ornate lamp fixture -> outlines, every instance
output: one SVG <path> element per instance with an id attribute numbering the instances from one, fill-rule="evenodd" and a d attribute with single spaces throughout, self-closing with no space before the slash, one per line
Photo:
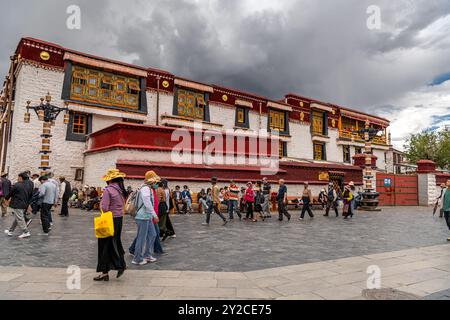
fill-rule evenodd
<path id="1" fill-rule="evenodd" d="M 36 106 L 30 106 L 31 101 L 27 101 L 27 110 L 24 116 L 24 122 L 29 124 L 31 116 L 30 113 L 30 109 L 34 110 L 39 120 L 44 122 L 41 136 L 42 140 L 41 151 L 40 149 L 41 157 L 41 166 L 38 168 L 42 170 L 42 174 L 51 169 L 49 160 L 51 151 L 50 144 L 52 135 L 51 134 L 51 127 L 55 125 L 58 115 L 63 111 L 65 111 L 64 119 L 64 123 L 67 124 L 69 123 L 69 112 L 68 103 L 66 103 L 64 108 L 59 107 L 51 104 L 52 99 L 49 93 L 47 93 L 46 97 L 40 99 L 41 103 Z"/>

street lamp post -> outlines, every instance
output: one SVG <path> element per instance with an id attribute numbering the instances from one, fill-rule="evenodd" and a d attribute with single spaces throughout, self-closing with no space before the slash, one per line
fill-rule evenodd
<path id="1" fill-rule="evenodd" d="M 372 141 L 375 137 L 380 135 L 384 131 L 373 128 L 370 128 L 370 123 L 368 119 L 365 123 L 365 128 L 357 131 L 352 131 L 352 132 L 360 135 L 364 139 L 365 143 L 364 153 L 365 155 L 365 160 L 363 172 L 363 179 L 364 183 L 361 204 L 361 210 L 372 211 L 381 211 L 377 207 L 379 202 L 378 198 L 380 193 L 375 192 L 375 188 L 372 184 L 372 180 L 374 176 L 372 166 Z"/>
<path id="2" fill-rule="evenodd" d="M 51 97 L 49 93 L 47 93 L 46 97 L 40 99 L 41 101 L 40 105 L 34 106 L 30 106 L 31 101 L 27 101 L 27 111 L 24 116 L 24 122 L 29 124 L 31 116 L 29 110 L 34 110 L 40 121 L 43 121 L 43 128 L 41 136 L 42 140 L 41 151 L 40 149 L 41 159 L 41 163 L 39 168 L 42 175 L 51 169 L 50 162 L 50 155 L 51 151 L 50 146 L 51 137 L 52 137 L 51 131 L 51 127 L 55 125 L 55 122 L 59 114 L 63 111 L 65 111 L 64 119 L 64 123 L 68 125 L 69 119 L 69 110 L 67 106 L 63 108 L 50 104 L 51 100 Z"/>

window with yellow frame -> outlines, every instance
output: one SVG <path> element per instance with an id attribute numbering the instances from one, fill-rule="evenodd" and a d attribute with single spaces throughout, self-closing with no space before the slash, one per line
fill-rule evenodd
<path id="1" fill-rule="evenodd" d="M 279 155 L 280 159 L 285 158 L 287 155 L 287 143 L 282 141 L 280 141 L 279 144 Z"/>
<path id="2" fill-rule="evenodd" d="M 324 112 L 314 111 L 312 113 L 312 132 L 313 134 L 324 135 L 325 131 L 324 126 Z"/>
<path id="3" fill-rule="evenodd" d="M 237 111 L 237 122 L 240 124 L 245 124 L 246 120 L 245 119 L 245 112 L 244 108 L 238 108 Z"/>
<path id="4" fill-rule="evenodd" d="M 139 109 L 140 83 L 141 79 L 118 75 L 78 66 L 72 66 L 72 77 L 70 98 L 76 100 L 101 104 L 101 105 L 114 106 L 137 110 Z"/>
<path id="5" fill-rule="evenodd" d="M 183 89 L 178 89 L 178 98 L 177 107 L 178 115 L 187 118 L 192 119 L 205 120 L 205 106 L 206 106 L 204 94 L 191 91 Z"/>
<path id="6" fill-rule="evenodd" d="M 314 153 L 314 160 L 321 161 L 325 161 L 325 145 L 322 143 L 314 143 L 313 147 Z"/>
<path id="7" fill-rule="evenodd" d="M 269 111 L 270 129 L 273 130 L 283 132 L 287 131 L 286 130 L 286 121 L 285 123 L 286 116 L 285 112 L 279 111 L 271 110 Z"/>

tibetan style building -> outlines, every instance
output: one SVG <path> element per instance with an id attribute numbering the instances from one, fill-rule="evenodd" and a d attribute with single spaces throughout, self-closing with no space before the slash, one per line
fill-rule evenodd
<path id="1" fill-rule="evenodd" d="M 244 136 L 244 149 L 233 148 L 235 158 L 246 159 L 259 156 L 261 152 L 246 135 L 263 131 L 268 133 L 267 142 L 278 139 L 279 170 L 268 178 L 273 181 L 283 177 L 295 192 L 303 182 L 308 181 L 316 190 L 332 180 L 340 184 L 351 181 L 362 185 L 362 169 L 353 165 L 353 157 L 363 151 L 364 141 L 353 132 L 363 127 L 367 119 L 373 127 L 385 132 L 373 142 L 373 152 L 378 170 L 386 170 L 387 154 L 391 148 L 387 132 L 389 120 L 291 93 L 279 101 L 225 87 L 182 78 L 165 71 L 132 65 L 86 54 L 32 38 L 22 38 L 11 61 L 10 71 L 2 92 L 2 121 L 1 162 L 3 171 L 8 171 L 13 180 L 19 171 L 28 170 L 35 172 L 48 168 L 58 176 L 63 174 L 68 180 L 95 186 L 103 186 L 101 178 L 108 168 L 116 167 L 128 175 L 127 186 L 140 184 L 146 171 L 152 169 L 175 184 L 189 184 L 193 190 L 206 186 L 213 175 L 223 182 L 233 178 L 240 183 L 261 179 L 261 171 L 258 165 L 224 163 L 211 165 L 206 163 L 182 164 L 172 162 L 171 153 L 178 142 L 173 140 L 174 132 L 182 127 L 188 135 L 195 136 L 195 126 L 201 124 L 202 130 L 230 136 L 234 140 Z M 32 111 L 27 112 L 27 101 L 31 101 L 30 106 L 39 105 L 48 92 L 52 98 L 51 104 L 68 110 L 63 112 L 51 126 L 51 137 L 41 137 L 44 122 Z M 203 138 L 199 145 L 192 143 L 190 152 L 201 154 L 211 141 Z M 28 124 L 23 118 L 29 117 Z"/>

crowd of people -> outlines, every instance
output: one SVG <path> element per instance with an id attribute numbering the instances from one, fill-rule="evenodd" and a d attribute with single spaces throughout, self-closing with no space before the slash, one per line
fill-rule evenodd
<path id="1" fill-rule="evenodd" d="M 168 238 L 176 238 L 175 231 L 169 214 L 172 210 L 179 214 L 191 214 L 193 210 L 193 194 L 187 185 L 177 186 L 171 191 L 167 179 L 162 179 L 153 171 L 148 171 L 145 175 L 144 183 L 134 191 L 131 187 L 125 188 L 124 183 L 125 174 L 116 169 L 110 169 L 102 179 L 107 185 L 100 195 L 96 188 L 87 186 L 79 190 L 73 187 L 63 176 L 56 180 L 50 171 L 44 175 L 32 174 L 29 170 L 19 174 L 16 183 L 12 184 L 6 173 L 1 173 L 0 190 L 0 198 L 2 217 L 7 214 L 7 207 L 10 207 L 14 218 L 12 225 L 4 232 L 8 236 L 12 236 L 18 227 L 21 231 L 19 239 L 29 238 L 31 234 L 29 230 L 30 223 L 39 212 L 43 235 L 48 236 L 53 226 L 52 213 L 60 206 L 60 216 L 69 217 L 69 207 L 75 207 L 90 211 L 97 207 L 101 212 L 112 212 L 114 229 L 114 236 L 98 239 L 98 259 L 97 272 L 102 273 L 93 279 L 97 281 L 108 281 L 110 270 L 117 270 L 117 278 L 121 277 L 126 269 L 125 254 L 121 238 L 124 214 L 130 214 L 127 210 L 128 203 L 132 202 L 135 209 L 133 216 L 136 223 L 136 236 L 127 251 L 133 256 L 132 264 L 140 266 L 157 261 L 156 256 L 166 256 L 162 243 Z M 271 217 L 271 206 L 274 201 L 278 210 L 278 220 L 283 221 L 285 217 L 289 222 L 292 217 L 288 209 L 288 204 L 302 207 L 299 219 L 304 220 L 306 212 L 313 219 L 312 205 L 317 204 L 325 211 L 324 216 L 329 216 L 331 209 L 339 218 L 339 208 L 342 208 L 342 215 L 346 220 L 353 217 L 358 204 L 355 185 L 351 182 L 345 186 L 343 192 L 332 182 L 314 198 L 309 184 L 305 182 L 302 192 L 296 197 L 288 197 L 288 190 L 284 180 L 279 180 L 277 192 L 272 193 L 272 186 L 266 177 L 255 183 L 249 182 L 241 189 L 233 179 L 227 186 L 219 187 L 217 178 L 212 178 L 210 187 L 196 194 L 199 212 L 206 216 L 202 225 L 209 226 L 212 213 L 216 214 L 225 225 L 234 220 L 235 216 L 247 222 L 257 222 L 258 217 L 263 221 Z M 450 230 L 450 179 L 446 184 L 442 184 L 436 202 L 435 211 L 439 207 L 440 217 L 444 217 Z"/>

